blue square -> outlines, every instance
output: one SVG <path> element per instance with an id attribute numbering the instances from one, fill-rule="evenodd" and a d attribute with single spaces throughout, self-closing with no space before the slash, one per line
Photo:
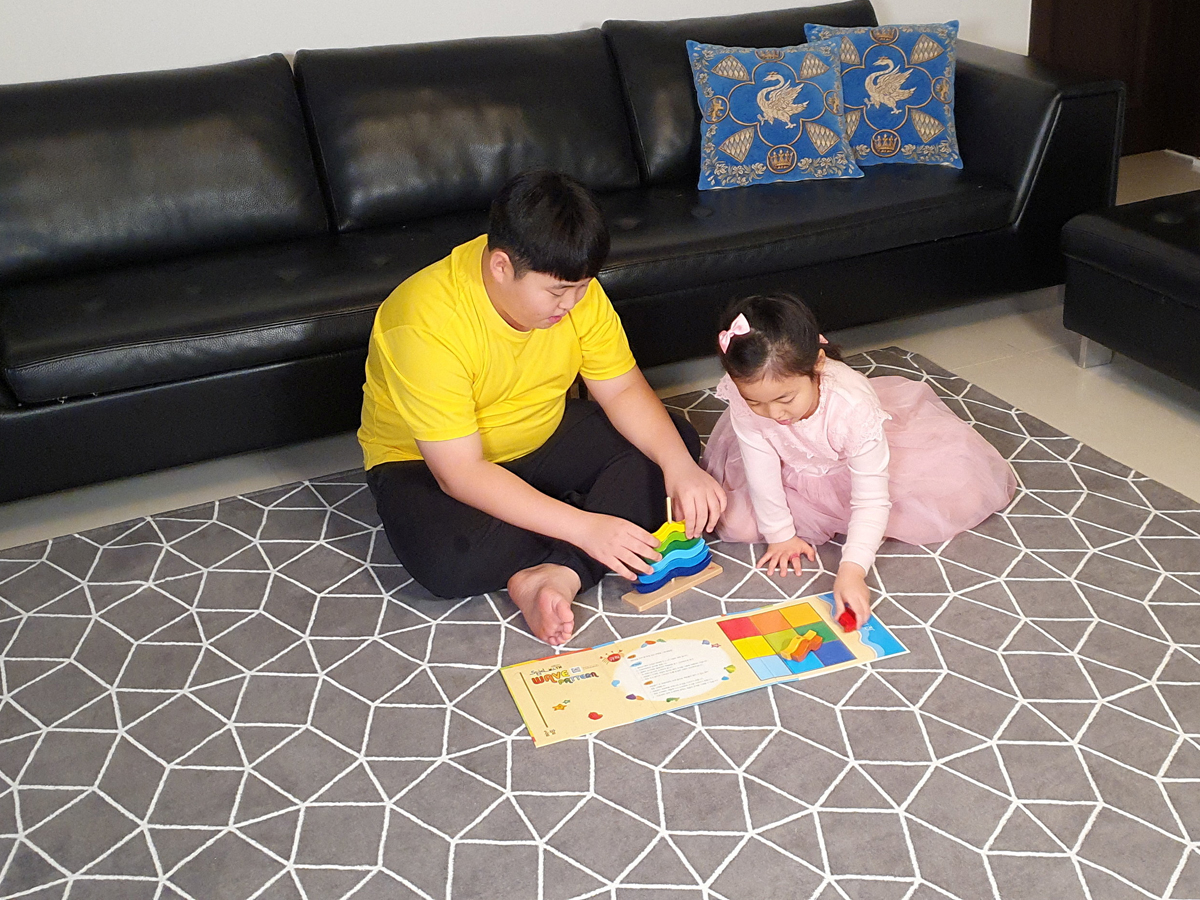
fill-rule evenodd
<path id="1" fill-rule="evenodd" d="M 844 134 L 839 42 L 830 40 L 780 48 L 741 48 L 686 42 L 701 114 L 701 190 L 825 178 L 863 177 Z"/>
<path id="2" fill-rule="evenodd" d="M 798 661 L 790 659 L 786 661 L 786 665 L 789 671 L 793 674 L 800 674 L 817 669 L 822 668 L 823 664 L 818 655 L 814 652 L 808 652 L 803 659 Z"/>
<path id="3" fill-rule="evenodd" d="M 854 656 L 841 641 L 823 643 L 814 652 L 824 666 L 831 666 L 840 663 L 855 660 Z"/>
<path id="4" fill-rule="evenodd" d="M 804 26 L 809 40 L 838 40 L 845 108 L 845 133 L 859 166 L 897 163 L 945 165 L 962 169 L 955 127 L 953 104 L 958 21 L 942 24 L 841 28 L 810 24 Z"/>
<path id="5" fill-rule="evenodd" d="M 760 680 L 765 680 L 790 675 L 791 672 L 780 657 L 773 655 L 746 660 Z"/>

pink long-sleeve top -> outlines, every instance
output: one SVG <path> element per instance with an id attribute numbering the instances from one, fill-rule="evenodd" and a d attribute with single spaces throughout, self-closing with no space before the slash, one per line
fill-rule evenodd
<path id="1" fill-rule="evenodd" d="M 779 543 L 797 535 L 784 493 L 783 468 L 791 468 L 807 477 L 820 477 L 841 466 L 848 466 L 851 474 L 850 515 L 842 558 L 869 570 L 885 534 L 891 505 L 888 486 L 889 449 L 882 425 L 889 418 L 866 377 L 840 362 L 828 359 L 820 374 L 818 407 L 809 417 L 786 426 L 752 412 L 728 375 L 717 386 L 716 394 L 729 402 L 731 424 L 740 444 L 752 503 L 761 534 L 771 543 Z"/>

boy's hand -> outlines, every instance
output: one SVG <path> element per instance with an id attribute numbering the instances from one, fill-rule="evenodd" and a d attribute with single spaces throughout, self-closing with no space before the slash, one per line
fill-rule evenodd
<path id="1" fill-rule="evenodd" d="M 871 617 L 870 593 L 865 581 L 865 571 L 856 563 L 844 562 L 839 567 L 834 586 L 835 609 L 834 614 L 835 620 L 846 607 L 854 613 L 859 628 Z"/>
<path id="2" fill-rule="evenodd" d="M 725 493 L 715 479 L 696 464 L 688 457 L 687 462 L 670 471 L 664 471 L 666 489 L 673 502 L 673 516 L 683 519 L 687 538 L 691 539 L 714 529 L 727 501 Z"/>
<path id="3" fill-rule="evenodd" d="M 768 544 L 767 550 L 759 560 L 758 566 L 765 569 L 767 575 L 773 574 L 774 570 L 778 565 L 779 574 L 784 576 L 788 575 L 788 566 L 790 562 L 793 567 L 796 575 L 800 575 L 802 566 L 801 557 L 806 556 L 815 563 L 816 557 L 814 548 L 809 544 L 797 536 L 783 542 Z"/>
<path id="4" fill-rule="evenodd" d="M 580 531 L 573 543 L 618 575 L 632 581 L 640 574 L 651 574 L 654 568 L 645 559 L 656 561 L 662 558 L 657 551 L 658 541 L 654 536 L 633 523 L 618 517 L 586 512 Z"/>

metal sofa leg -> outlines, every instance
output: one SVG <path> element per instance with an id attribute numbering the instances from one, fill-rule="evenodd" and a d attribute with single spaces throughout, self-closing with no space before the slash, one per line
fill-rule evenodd
<path id="1" fill-rule="evenodd" d="M 1082 368 L 1088 368 L 1109 364 L 1113 358 L 1113 351 L 1092 340 L 1080 335 L 1077 357 L 1077 363 Z"/>

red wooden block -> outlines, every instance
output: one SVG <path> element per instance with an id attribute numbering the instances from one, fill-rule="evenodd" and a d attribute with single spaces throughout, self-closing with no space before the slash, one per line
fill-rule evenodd
<path id="1" fill-rule="evenodd" d="M 838 623 L 846 632 L 855 631 L 857 628 L 857 621 L 853 611 L 846 607 L 838 619 Z"/>

